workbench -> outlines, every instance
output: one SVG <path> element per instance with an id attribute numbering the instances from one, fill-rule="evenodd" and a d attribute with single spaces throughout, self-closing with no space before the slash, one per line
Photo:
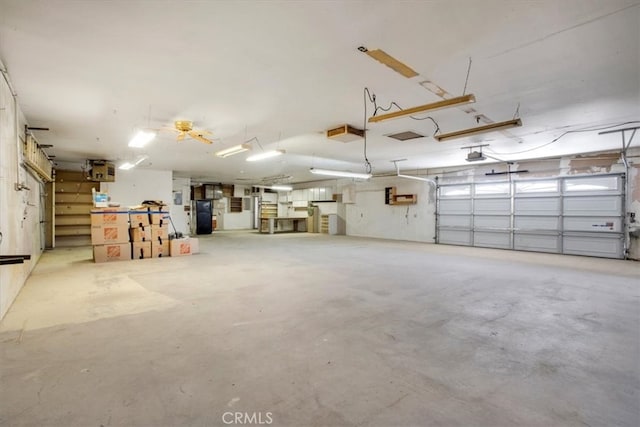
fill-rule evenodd
<path id="1" fill-rule="evenodd" d="M 261 233 L 274 234 L 277 230 L 277 223 L 282 222 L 291 221 L 293 225 L 293 230 L 285 230 L 294 232 L 305 231 L 306 233 L 306 224 L 307 218 L 305 217 L 270 217 L 266 218 L 260 218 L 261 223 L 259 229 Z M 301 230 L 299 226 L 301 222 L 305 224 L 304 230 Z"/>

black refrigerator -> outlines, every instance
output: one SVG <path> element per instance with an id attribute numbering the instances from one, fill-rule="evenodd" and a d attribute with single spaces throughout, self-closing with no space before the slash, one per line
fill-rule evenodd
<path id="1" fill-rule="evenodd" d="M 200 235 L 203 234 L 211 234 L 213 230 L 212 225 L 212 200 L 196 200 L 196 234 Z"/>

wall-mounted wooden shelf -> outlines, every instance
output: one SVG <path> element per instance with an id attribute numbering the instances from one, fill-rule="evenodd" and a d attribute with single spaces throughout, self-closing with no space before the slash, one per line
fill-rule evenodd
<path id="1" fill-rule="evenodd" d="M 417 194 L 396 194 L 396 187 L 385 187 L 385 204 L 390 205 L 408 205 L 417 203 Z"/>

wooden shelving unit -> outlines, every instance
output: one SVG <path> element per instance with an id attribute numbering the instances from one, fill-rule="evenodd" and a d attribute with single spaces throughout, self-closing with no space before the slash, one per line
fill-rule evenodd
<path id="1" fill-rule="evenodd" d="M 268 203 L 262 202 L 260 205 L 260 219 L 267 218 L 273 218 L 277 217 L 278 208 L 276 203 Z M 260 221 L 261 225 L 260 230 L 262 232 L 268 232 L 268 221 Z"/>
<path id="2" fill-rule="evenodd" d="M 397 194 L 396 187 L 385 187 L 385 204 L 390 205 L 402 205 L 417 204 L 417 194 Z"/>
<path id="3" fill-rule="evenodd" d="M 230 200 L 229 210 L 233 213 L 241 213 L 243 209 L 243 199 L 240 197 L 231 197 Z"/>
<path id="4" fill-rule="evenodd" d="M 329 232 L 329 215 L 321 215 L 320 218 L 320 233 L 328 234 Z"/>
<path id="5" fill-rule="evenodd" d="M 55 200 L 54 204 L 55 218 L 55 247 L 91 245 L 91 221 L 90 212 L 93 206 L 92 189 L 99 191 L 101 183 L 88 181 L 85 173 L 72 171 L 56 171 L 55 182 Z"/>

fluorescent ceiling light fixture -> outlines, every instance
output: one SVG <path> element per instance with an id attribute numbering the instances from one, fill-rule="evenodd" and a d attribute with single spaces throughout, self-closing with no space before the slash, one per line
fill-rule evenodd
<path id="1" fill-rule="evenodd" d="M 139 148 L 144 146 L 156 137 L 156 132 L 142 130 L 137 132 L 137 133 L 130 141 L 128 145 L 130 147 Z"/>
<path id="2" fill-rule="evenodd" d="M 247 157 L 246 161 L 257 161 L 266 159 L 274 157 L 281 155 L 285 153 L 285 150 L 269 150 L 271 151 L 267 151 L 263 152 Z"/>
<path id="3" fill-rule="evenodd" d="M 144 156 L 140 156 L 138 160 L 135 162 L 134 166 L 136 166 L 138 165 L 148 158 L 148 155 L 142 155 Z"/>
<path id="4" fill-rule="evenodd" d="M 522 122 L 520 118 L 501 122 L 492 123 L 478 127 L 461 130 L 443 134 L 435 135 L 434 138 L 440 142 L 453 139 L 460 138 L 483 133 L 507 129 L 510 128 L 522 126 Z"/>
<path id="5" fill-rule="evenodd" d="M 476 102 L 474 94 L 472 94 L 461 96 L 440 101 L 394 112 L 370 117 L 368 120 L 369 123 L 373 123 L 382 121 L 411 115 L 429 111 L 433 111 L 445 108 L 463 105 Z"/>
<path id="6" fill-rule="evenodd" d="M 240 145 L 233 146 L 226 149 L 221 150 L 215 153 L 216 156 L 224 158 L 237 154 L 247 151 L 251 149 L 251 146 L 248 144 L 238 144 Z"/>
<path id="7" fill-rule="evenodd" d="M 143 156 L 139 156 L 138 160 L 133 163 L 129 162 L 125 162 L 119 166 L 119 169 L 124 170 L 129 170 L 133 168 L 141 163 L 149 157 L 148 155 L 141 155 Z"/>
<path id="8" fill-rule="evenodd" d="M 369 179 L 372 175 L 369 173 L 357 173 L 345 171 L 329 170 L 323 169 L 311 168 L 310 171 L 311 173 L 321 175 L 341 177 L 350 178 Z"/>
<path id="9" fill-rule="evenodd" d="M 287 185 L 281 185 L 276 184 L 272 185 L 253 185 L 253 187 L 261 188 L 279 191 L 290 191 L 294 189 L 291 186 Z"/>

